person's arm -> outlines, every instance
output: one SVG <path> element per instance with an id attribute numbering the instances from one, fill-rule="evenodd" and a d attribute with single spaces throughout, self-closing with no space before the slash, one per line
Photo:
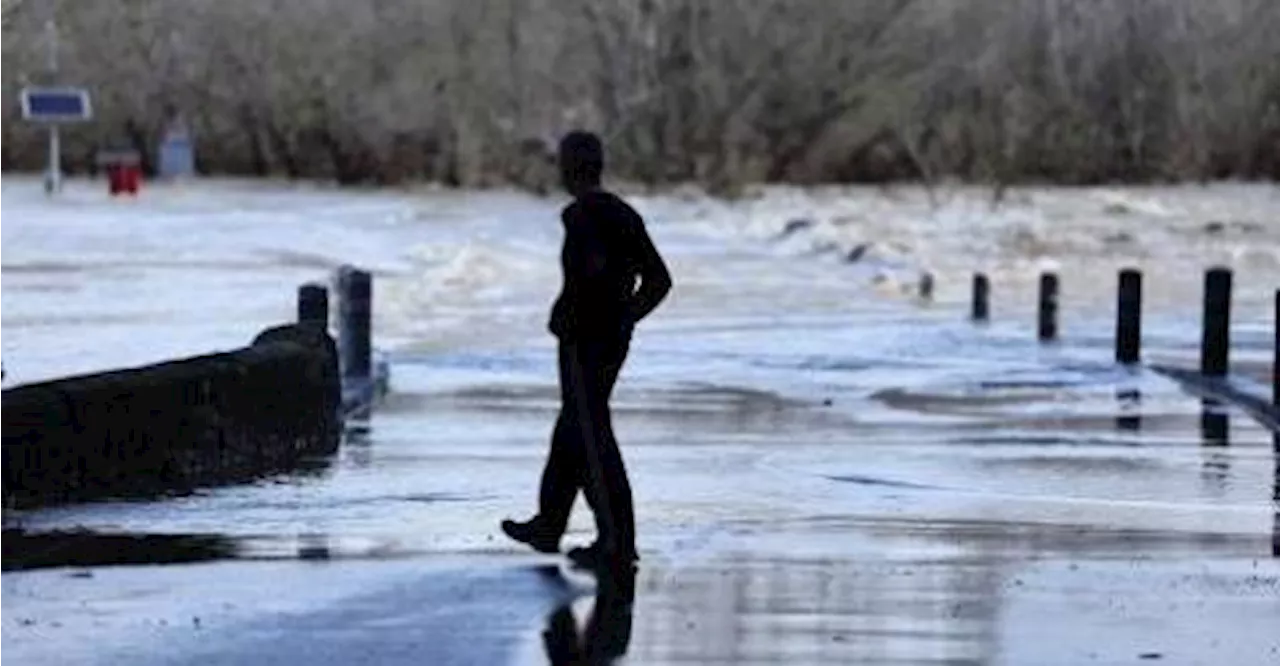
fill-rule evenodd
<path id="1" fill-rule="evenodd" d="M 548 330 L 556 337 L 562 339 L 567 339 L 571 331 L 569 307 L 566 301 L 565 295 L 563 293 L 554 301 L 548 322 Z"/>
<path id="2" fill-rule="evenodd" d="M 548 329 L 558 338 L 566 340 L 572 336 L 578 323 L 578 311 L 583 289 L 600 273 L 604 266 L 603 249 L 584 219 L 586 212 L 581 202 L 574 202 L 563 210 L 561 216 L 565 234 L 562 251 L 563 267 L 563 288 L 552 308 Z"/>
<path id="3" fill-rule="evenodd" d="M 634 223 L 633 235 L 640 279 L 640 286 L 634 293 L 630 307 L 632 322 L 637 323 L 654 311 L 666 297 L 672 288 L 672 277 L 666 265 L 646 231 L 643 222 L 637 214 Z"/>

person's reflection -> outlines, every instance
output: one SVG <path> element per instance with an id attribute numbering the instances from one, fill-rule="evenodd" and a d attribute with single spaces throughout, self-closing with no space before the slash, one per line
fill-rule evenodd
<path id="1" fill-rule="evenodd" d="M 1141 407 L 1142 396 L 1140 391 L 1136 389 L 1124 389 L 1116 391 L 1116 398 L 1119 408 L 1119 412 L 1115 420 L 1116 428 L 1121 431 L 1136 432 L 1140 431 L 1142 426 Z"/>
<path id="2" fill-rule="evenodd" d="M 572 602 L 567 602 L 552 612 L 548 617 L 543 639 L 549 663 L 555 666 L 592 666 L 611 663 L 625 654 L 629 645 L 632 629 L 632 609 L 634 598 L 635 574 L 634 569 L 627 572 L 599 578 L 594 605 L 581 635 L 571 608 Z"/>

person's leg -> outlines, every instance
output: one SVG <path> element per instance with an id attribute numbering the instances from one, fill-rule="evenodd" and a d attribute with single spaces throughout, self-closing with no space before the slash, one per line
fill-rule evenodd
<path id="1" fill-rule="evenodd" d="M 574 416 L 562 408 L 553 431 L 549 455 L 542 475 L 539 494 L 539 519 L 546 530 L 558 537 L 565 532 L 576 495 L 581 486 L 583 467 L 581 438 L 573 433 Z"/>
<path id="2" fill-rule="evenodd" d="M 628 352 L 629 340 L 624 338 L 606 350 L 605 369 L 604 377 L 607 381 L 600 404 L 599 428 L 600 434 L 598 441 L 602 466 L 605 473 L 605 484 L 614 518 L 613 523 L 618 532 L 613 542 L 624 555 L 635 555 L 635 535 L 633 497 L 623 458 L 613 429 L 609 399 Z"/>
<path id="3" fill-rule="evenodd" d="M 607 414 L 607 403 L 617 379 L 622 363 L 608 363 L 609 357 L 604 346 L 595 341 L 585 341 L 576 346 L 578 369 L 566 365 L 567 378 L 564 385 L 569 387 L 569 395 L 562 396 L 565 405 L 574 405 L 570 420 L 566 418 L 566 424 L 576 436 L 575 443 L 593 445 L 598 450 L 601 434 L 600 427 L 608 423 L 599 416 L 603 412 Z M 579 476 L 578 485 L 584 492 L 584 498 L 599 520 L 593 473 L 585 448 L 581 446 L 577 449 L 580 454 L 578 472 Z M 590 416 L 590 420 L 584 423 L 577 416 L 579 410 Z M 581 384 L 581 397 L 575 391 L 574 380 Z M 584 431 L 588 426 L 591 432 Z"/>
<path id="4" fill-rule="evenodd" d="M 633 499 L 628 477 L 618 444 L 610 428 L 601 438 L 600 457 L 605 476 L 606 491 L 609 495 L 609 506 L 613 513 L 613 523 L 617 533 L 603 540 L 605 544 L 612 544 L 613 549 L 624 556 L 634 556 L 636 550 Z"/>
<path id="5" fill-rule="evenodd" d="M 539 513 L 528 522 L 503 521 L 502 529 L 514 539 L 524 542 L 543 552 L 556 552 L 567 525 L 578 489 L 583 487 L 585 462 L 571 380 L 571 350 L 562 344 L 559 353 L 559 374 L 561 393 L 561 408 L 552 434 L 549 453 L 542 475 L 539 491 Z"/>
<path id="6" fill-rule="evenodd" d="M 589 476 L 596 473 L 587 465 L 583 466 L 583 484 L 589 502 L 595 514 L 598 534 L 597 546 L 626 555 L 634 555 L 634 520 L 631 492 L 624 465 L 612 428 L 608 401 L 626 356 L 629 340 L 623 338 L 618 340 L 585 342 L 579 345 L 578 359 L 582 390 L 578 400 L 586 405 L 583 410 L 589 417 L 589 422 L 577 424 L 589 440 L 586 445 L 591 446 L 602 478 L 597 480 Z M 597 497 L 600 490 L 605 494 L 603 498 Z"/>

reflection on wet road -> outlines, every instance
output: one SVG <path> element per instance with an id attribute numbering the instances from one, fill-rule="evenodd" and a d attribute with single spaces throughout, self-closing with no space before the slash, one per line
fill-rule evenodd
<path id="1" fill-rule="evenodd" d="M 157 309 L 186 313 L 184 296 L 165 282 L 177 272 L 187 287 L 217 273 L 218 334 L 250 335 L 256 317 L 276 316 L 258 292 L 285 279 L 311 279 L 341 246 L 380 267 L 380 326 L 393 366 L 393 394 L 368 423 L 350 431 L 336 457 L 310 471 L 153 502 L 107 502 L 6 516 L 5 552 L 3 647 L 22 663 L 176 664 L 213 663 L 552 663 L 625 644 L 627 663 L 1079 664 L 1083 663 L 1260 664 L 1280 661 L 1280 441 L 1235 409 L 1204 405 L 1158 374 L 1112 366 L 1109 312 L 1066 306 L 1062 344 L 1037 347 L 1026 318 L 996 290 L 992 325 L 973 328 L 943 282 L 938 303 L 913 303 L 886 292 L 879 248 L 852 264 L 725 231 L 732 216 L 706 218 L 698 203 L 647 199 L 655 240 L 673 257 L 678 289 L 670 308 L 642 327 L 615 395 L 616 427 L 632 474 L 643 556 L 632 599 L 501 539 L 496 521 L 529 511 L 556 406 L 554 348 L 542 337 L 543 307 L 554 287 L 555 228 L 529 222 L 555 206 L 507 195 L 351 196 L 293 191 L 246 195 L 232 214 L 201 207 L 185 222 L 143 208 L 142 225 L 215 238 L 149 236 L 138 266 L 128 267 L 129 247 L 87 241 L 101 234 L 90 216 L 48 233 L 86 251 L 85 260 L 47 266 L 52 244 L 21 258 L 5 282 L 5 318 L 31 356 L 70 363 L 31 331 L 75 337 L 77 324 L 20 288 L 63 289 L 87 317 L 130 316 L 112 336 L 163 337 L 165 350 L 212 340 L 128 306 L 99 301 L 120 270 L 136 270 Z M 1198 330 L 1183 313 L 1154 309 L 1144 354 L 1175 363 L 1192 357 Z M 1244 313 L 1239 357 L 1255 372 L 1271 330 Z M 579 510 L 567 542 L 589 542 L 592 521 Z M 1171 243 L 1195 223 L 1180 219 L 1150 232 Z M 160 260 L 170 253 L 201 260 L 189 275 Z M 218 220 L 245 230 L 245 238 L 223 237 L 205 227 Z M 1063 289 L 1091 280 L 1089 269 L 1067 267 Z M 35 242 L 5 225 L 5 270 L 15 242 Z M 762 226 L 759 201 L 744 224 Z M 778 229 L 792 215 L 778 208 Z"/>

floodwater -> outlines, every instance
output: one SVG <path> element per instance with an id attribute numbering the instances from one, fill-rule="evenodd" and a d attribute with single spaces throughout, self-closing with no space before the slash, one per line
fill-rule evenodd
<path id="1" fill-rule="evenodd" d="M 1280 442 L 1235 409 L 1203 416 L 1201 404 L 1158 375 L 1114 368 L 1110 346 L 1115 269 L 1134 264 L 1146 272 L 1146 358 L 1192 365 L 1198 349 L 1200 275 L 1214 263 L 1236 268 L 1235 368 L 1259 379 L 1270 361 L 1272 296 L 1280 283 L 1280 191 L 1269 185 L 1016 190 L 994 211 L 982 190 L 950 189 L 929 196 L 917 188 L 768 189 L 734 204 L 685 193 L 633 197 L 677 279 L 671 302 L 641 327 L 615 398 L 616 424 L 635 487 L 642 558 L 633 607 L 620 610 L 590 582 L 501 540 L 497 520 L 530 511 L 555 407 L 554 347 L 542 328 L 557 285 L 558 201 L 502 192 L 350 191 L 229 180 L 150 188 L 137 200 L 109 200 L 98 184 L 74 183 L 61 199 L 47 201 L 32 178 L 3 181 L 3 353 L 5 385 L 240 346 L 262 328 L 293 317 L 295 287 L 349 261 L 375 273 L 375 341 L 392 363 L 392 394 L 367 425 L 350 433 L 337 457 L 302 473 L 155 502 L 107 502 L 6 516 L 7 529 L 100 531 L 122 563 L 131 562 L 120 538 L 163 544 L 169 566 L 73 566 L 4 573 L 3 648 L 23 663 L 546 663 L 547 639 L 574 627 L 591 637 L 593 607 L 609 612 L 599 640 L 626 644 L 627 663 L 1162 664 L 1265 664 L 1280 661 Z M 1041 269 L 1062 275 L 1062 342 L 1045 347 L 1033 342 L 1034 283 Z M 993 323 L 978 328 L 965 321 L 969 273 L 977 269 L 993 277 Z M 589 542 L 591 520 L 580 510 L 567 541 Z M 915 296 L 920 275 L 934 275 L 934 299 Z"/>

